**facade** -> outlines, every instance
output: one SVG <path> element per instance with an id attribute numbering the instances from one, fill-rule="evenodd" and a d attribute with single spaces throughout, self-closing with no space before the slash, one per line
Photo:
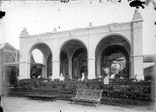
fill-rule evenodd
<path id="1" fill-rule="evenodd" d="M 125 78 L 135 78 L 143 80 L 144 79 L 143 72 L 143 68 L 142 45 L 142 24 L 143 20 L 140 14 L 136 8 L 132 21 L 123 23 L 115 23 L 103 26 L 93 27 L 91 23 L 88 28 L 75 29 L 67 31 L 57 32 L 55 28 L 53 33 L 47 33 L 35 35 L 29 35 L 25 27 L 20 35 L 20 79 L 30 78 L 31 53 L 35 49 L 39 49 L 43 54 L 44 60 L 43 58 L 42 76 L 46 78 L 52 75 L 53 78 L 55 79 L 59 78 L 61 74 L 66 78 L 77 80 L 82 77 L 82 73 L 86 79 L 93 79 L 99 77 L 103 75 L 103 69 L 107 67 L 110 71 L 110 74 L 118 74 Z"/>
<path id="2" fill-rule="evenodd" d="M 2 71 L 1 71 L 3 82 L 5 82 L 5 84 L 9 85 L 14 83 L 16 79 L 15 79 L 19 73 L 19 50 L 18 50 L 8 43 L 3 43 L 5 44 L 0 44 L 0 52 L 1 64 L 0 68 L 1 66 Z"/>

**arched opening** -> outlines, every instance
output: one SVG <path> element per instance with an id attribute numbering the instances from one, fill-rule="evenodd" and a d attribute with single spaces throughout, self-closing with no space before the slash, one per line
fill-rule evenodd
<path id="1" fill-rule="evenodd" d="M 34 49 L 32 52 L 32 57 L 30 57 L 34 59 L 31 61 L 36 61 L 34 62 L 43 64 L 43 53 L 38 49 Z"/>
<path id="2" fill-rule="evenodd" d="M 82 78 L 82 74 L 84 74 L 86 80 L 88 76 L 87 58 L 87 50 L 85 48 L 81 48 L 77 50 L 76 51 L 73 56 L 72 61 L 72 65 L 73 65 L 72 69 L 73 75 L 73 79 L 77 80 Z"/>
<path id="3" fill-rule="evenodd" d="M 81 41 L 77 40 L 70 40 L 68 41 L 64 44 L 63 45 L 61 49 L 60 58 L 61 63 L 60 64 L 60 73 L 62 73 L 62 74 L 65 78 L 66 79 L 78 80 L 78 79 L 82 78 L 82 72 L 86 77 L 86 79 L 88 75 L 87 58 L 87 50 L 85 46 Z"/>
<path id="4" fill-rule="evenodd" d="M 60 56 L 60 60 L 61 64 L 60 65 L 60 73 L 66 78 L 64 79 L 69 79 L 70 77 L 69 78 L 69 74 L 68 70 L 69 72 L 68 67 L 68 58 L 67 54 L 63 51 L 61 51 Z"/>
<path id="5" fill-rule="evenodd" d="M 128 41 L 123 37 L 118 35 L 111 35 L 102 39 L 97 46 L 96 50 L 95 54 L 96 52 L 96 76 L 102 76 L 104 72 L 103 70 L 104 68 L 108 68 L 110 72 L 110 76 L 111 78 L 129 78 L 130 74 L 130 65 L 129 61 L 130 55 L 130 45 Z M 115 77 L 111 77 L 114 75 Z"/>
<path id="6" fill-rule="evenodd" d="M 30 50 L 29 55 L 29 59 L 27 59 L 31 61 L 29 61 L 30 63 L 30 75 L 31 79 L 32 77 L 36 77 L 37 78 L 39 76 L 46 78 L 48 78 L 52 73 L 52 60 L 51 62 L 52 57 L 52 53 L 49 47 L 44 43 L 38 43 L 34 45 Z M 35 54 L 35 51 L 39 51 L 37 52 Z"/>
<path id="7" fill-rule="evenodd" d="M 42 74 L 42 66 L 44 65 L 43 60 L 43 53 L 38 49 L 36 48 L 33 50 L 32 51 L 30 59 L 30 65 L 31 63 L 30 68 L 30 73 L 31 79 L 33 77 L 37 77 Z"/>
<path id="8" fill-rule="evenodd" d="M 103 50 L 103 51 L 101 55 L 101 75 L 103 71 L 102 72 L 102 68 L 105 68 L 110 67 L 110 78 L 112 73 L 113 75 L 115 72 L 117 78 L 118 77 L 129 78 L 129 56 L 126 50 L 121 46 L 117 45 L 113 45 L 111 46 L 110 46 Z M 113 67 L 114 66 L 119 66 L 119 68 Z"/>

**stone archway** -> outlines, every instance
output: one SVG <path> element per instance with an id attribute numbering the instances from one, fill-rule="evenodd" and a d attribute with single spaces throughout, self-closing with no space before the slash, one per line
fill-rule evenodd
<path id="1" fill-rule="evenodd" d="M 79 77 L 80 79 L 83 72 L 86 76 L 87 78 L 88 74 L 87 61 L 87 49 L 84 43 L 79 40 L 73 39 L 71 40 L 70 40 L 64 43 L 62 47 L 61 46 L 60 59 L 60 73 L 62 73 L 62 75 L 66 78 L 72 79 L 74 80 L 78 80 Z"/>
<path id="2" fill-rule="evenodd" d="M 117 35 L 111 35 L 102 39 L 97 46 L 96 49 L 95 53 L 96 57 L 96 65 L 95 63 L 96 71 L 96 76 L 100 76 L 104 74 L 103 73 L 102 69 L 105 68 L 109 68 L 111 72 L 113 71 L 112 68 L 113 65 L 120 67 L 121 70 L 118 71 L 121 76 L 125 78 L 129 78 L 130 76 L 130 66 L 131 64 L 129 60 L 130 60 L 130 56 L 131 48 L 129 42 L 124 37 Z M 126 74 L 126 75 L 123 74 L 127 73 Z"/>
<path id="3" fill-rule="evenodd" d="M 87 52 L 85 48 L 81 48 L 77 50 L 76 51 L 73 56 L 72 61 L 72 66 L 73 64 L 72 69 L 73 75 L 72 73 L 73 79 L 76 79 L 77 80 L 82 78 L 82 74 L 83 72 L 86 80 L 88 76 L 87 58 Z"/>
<path id="4" fill-rule="evenodd" d="M 67 31 L 60 32 L 46 33 L 34 35 L 29 35 L 29 34 L 25 28 L 23 30 L 20 35 L 20 79 L 27 78 L 29 78 L 30 71 L 30 60 L 27 59 L 28 53 L 29 55 L 29 50 L 32 45 L 37 42 L 44 42 L 49 45 L 50 45 L 52 50 L 53 50 L 53 61 L 52 59 L 53 65 L 53 73 L 54 79 L 55 79 L 59 78 L 60 72 L 60 52 L 64 50 L 68 57 L 68 63 L 69 75 L 72 80 L 72 58 L 74 54 L 77 50 L 81 48 L 86 48 L 87 50 L 88 62 L 88 78 L 90 79 L 94 79 L 96 74 L 96 76 L 101 75 L 101 55 L 104 49 L 105 49 L 110 46 L 114 45 L 118 45 L 124 48 L 127 52 L 130 58 L 129 61 L 130 61 L 129 66 L 131 67 L 129 71 L 131 71 L 131 75 L 130 78 L 136 78 L 134 77 L 135 75 L 138 80 L 142 80 L 144 79 L 143 72 L 143 66 L 142 45 L 142 25 L 143 19 L 138 10 L 135 10 L 132 21 L 128 22 L 120 23 L 116 23 L 105 25 L 92 27 L 92 26 L 85 28 L 80 28 Z M 62 46 L 62 43 L 66 43 L 64 44 Z M 66 42 L 64 41 L 69 40 Z M 106 36 L 109 35 L 111 36 Z"/>
<path id="5" fill-rule="evenodd" d="M 69 72 L 68 67 L 69 69 L 68 64 L 68 58 L 67 54 L 63 51 L 61 51 L 60 56 L 60 73 L 66 78 L 64 79 L 69 79 L 70 77 L 69 76 Z"/>
<path id="6" fill-rule="evenodd" d="M 129 56 L 127 52 L 124 47 L 123 47 L 119 45 L 113 45 L 111 46 L 110 46 L 104 49 L 101 55 L 101 74 L 103 73 L 102 69 L 104 68 L 108 68 L 106 67 L 110 68 L 110 73 L 111 71 L 110 75 L 111 77 L 111 74 L 115 74 L 113 73 L 117 74 L 116 76 L 125 78 L 129 78 Z M 119 68 L 113 67 L 114 65 L 119 66 Z"/>
<path id="7" fill-rule="evenodd" d="M 43 43 L 38 43 L 34 45 L 33 45 L 29 51 L 28 62 L 30 62 L 30 67 L 27 68 L 30 68 L 30 75 L 34 75 L 33 74 L 31 69 L 32 65 L 35 65 L 35 69 L 38 68 L 39 68 L 39 71 L 41 72 L 37 72 L 36 76 L 40 75 L 45 78 L 47 78 L 51 75 L 52 69 L 52 60 L 51 62 L 52 57 L 52 53 L 49 46 L 47 44 Z M 43 63 L 39 63 L 39 64 L 32 61 L 33 60 L 32 58 L 32 54 L 33 50 L 34 50 L 37 49 L 43 54 Z"/>

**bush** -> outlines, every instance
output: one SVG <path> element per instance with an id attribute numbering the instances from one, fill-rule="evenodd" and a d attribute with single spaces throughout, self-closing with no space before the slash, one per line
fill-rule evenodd
<path id="1" fill-rule="evenodd" d="M 119 99 L 125 101 L 131 101 L 148 102 L 152 102 L 154 96 L 152 96 L 151 91 L 151 83 L 146 81 L 136 82 L 134 82 L 130 80 L 118 80 L 118 83 L 117 81 L 109 84 L 110 85 L 103 85 L 103 82 L 95 81 L 95 79 L 92 83 L 92 81 L 84 82 L 76 82 L 72 81 L 68 82 L 56 82 L 58 81 L 50 82 L 44 82 L 44 80 L 40 80 L 33 78 L 35 79 L 24 79 L 17 82 L 15 88 L 21 88 L 25 91 L 27 91 L 32 90 L 36 88 L 40 90 L 41 91 L 56 89 L 59 90 L 60 94 L 65 97 L 66 96 L 72 96 L 76 95 L 77 88 L 82 88 L 99 89 L 103 89 L 102 97 L 104 98 L 106 97 L 112 99 Z M 14 90 L 19 90 L 17 89 L 16 89 Z M 126 82 L 127 81 L 129 82 Z M 69 97 L 68 98 L 69 100 Z"/>
<path id="2" fill-rule="evenodd" d="M 38 79 L 34 79 L 36 78 L 32 79 L 24 79 L 20 80 L 16 83 L 14 87 L 17 88 L 27 89 L 31 89 L 35 87 L 38 87 L 39 85 L 38 86 L 39 82 L 38 84 Z"/>

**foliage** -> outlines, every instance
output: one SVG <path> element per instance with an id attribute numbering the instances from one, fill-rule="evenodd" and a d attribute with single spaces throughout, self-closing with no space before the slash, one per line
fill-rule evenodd
<path id="1" fill-rule="evenodd" d="M 24 79 L 20 80 L 16 83 L 14 87 L 17 88 L 28 89 L 32 89 L 33 87 L 37 87 L 38 85 L 38 79 L 34 78 L 32 79 Z"/>
<path id="2" fill-rule="evenodd" d="M 108 87 L 104 89 L 103 92 L 103 97 L 115 98 L 123 100 L 122 99 L 137 101 L 146 102 L 151 102 L 153 100 L 151 94 L 149 87 L 142 87 L 140 88 L 144 90 L 142 91 L 140 91 L 139 87 L 137 88 L 129 86 L 122 87 L 121 89 L 116 89 L 115 87 L 111 86 L 106 86 Z"/>
<path id="3" fill-rule="evenodd" d="M 151 86 L 152 82 L 146 81 L 133 82 L 133 80 L 117 80 L 112 81 L 113 83 L 108 84 L 110 85 L 103 85 L 103 82 L 100 82 L 96 80 L 94 80 L 86 82 L 71 82 L 73 81 L 67 82 L 44 82 L 44 80 L 40 80 L 33 78 L 35 79 L 24 79 L 19 81 L 16 85 L 14 89 L 15 91 L 21 92 L 27 92 L 31 90 L 32 90 L 32 93 L 35 94 L 50 95 L 55 93 L 60 95 L 59 96 L 58 99 L 66 100 L 70 100 L 71 97 L 75 96 L 78 87 L 79 88 L 98 89 L 103 89 L 102 98 L 107 98 L 110 102 L 111 105 L 111 100 L 116 102 L 120 102 L 119 101 L 124 103 L 127 102 L 153 102 L 154 100 L 154 95 L 152 95 L 152 90 Z M 107 102 L 102 100 L 103 104 Z M 19 88 L 22 89 L 19 91 L 18 87 Z"/>

